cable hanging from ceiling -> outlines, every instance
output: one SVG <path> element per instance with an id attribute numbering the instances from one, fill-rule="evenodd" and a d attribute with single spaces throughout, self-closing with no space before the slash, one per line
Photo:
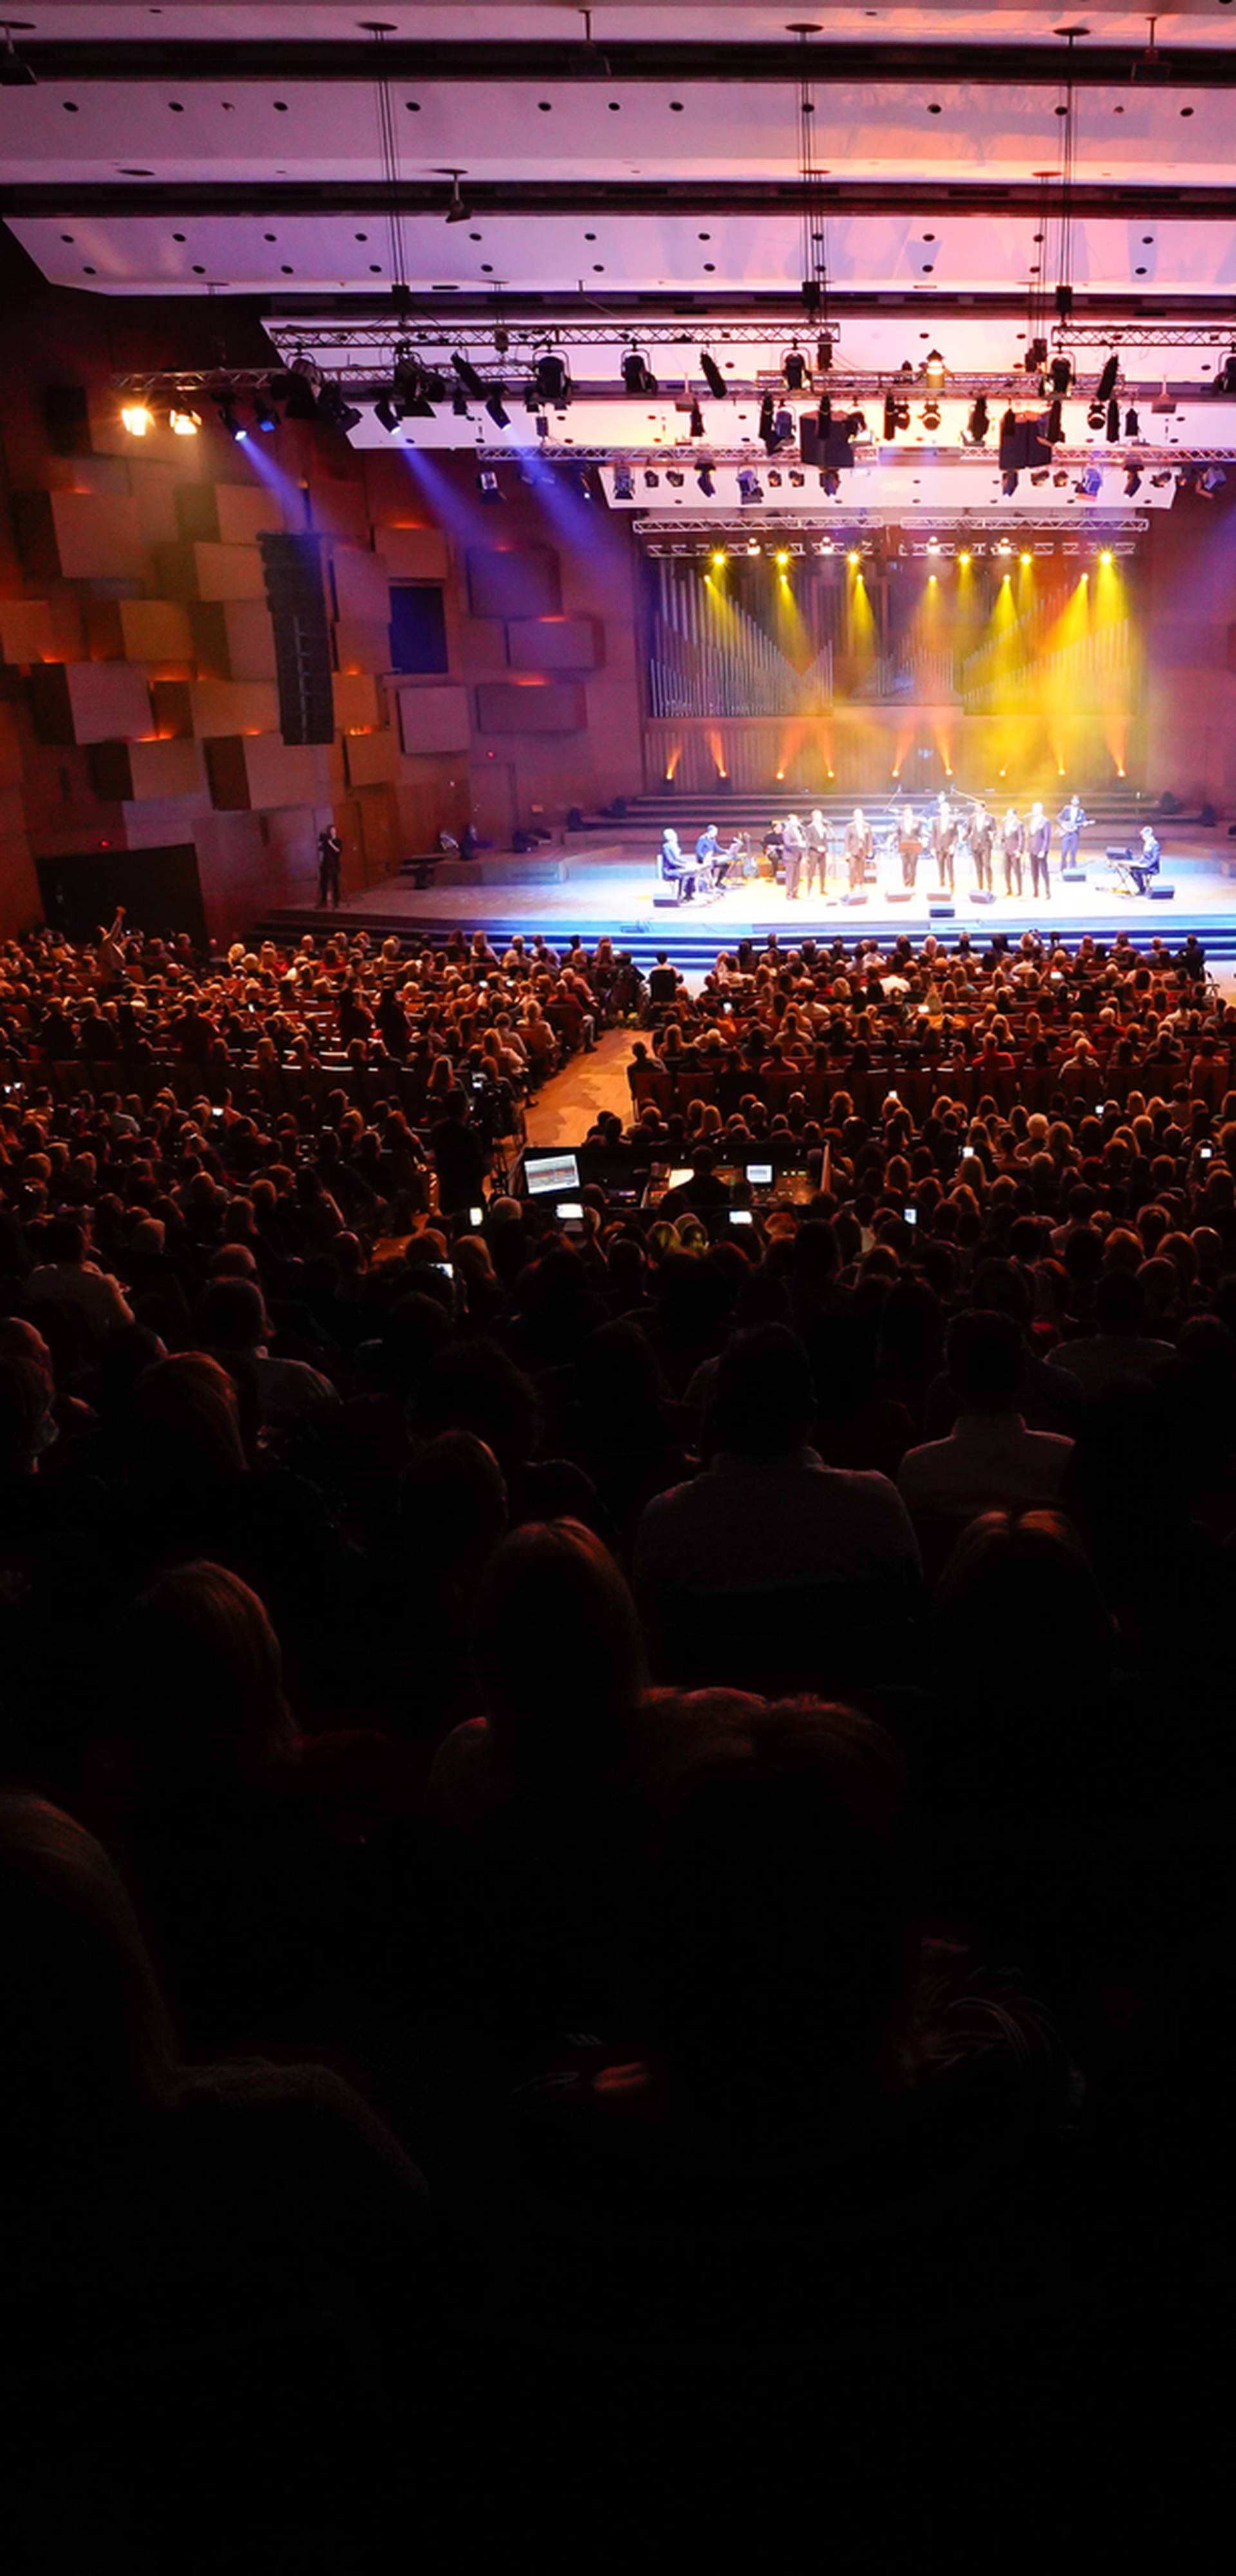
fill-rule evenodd
<path id="1" fill-rule="evenodd" d="M 375 94 L 382 179 L 388 201 L 387 222 L 392 299 L 398 309 L 405 309 L 409 300 L 401 193 L 401 172 L 396 125 L 389 85 L 381 55 L 388 36 L 397 31 L 392 22 L 361 22 L 374 41 L 380 59 Z"/>
<path id="2" fill-rule="evenodd" d="M 803 303 L 818 342 L 816 357 L 817 369 L 827 369 L 831 362 L 832 340 L 828 311 L 828 256 L 827 217 L 815 139 L 815 101 L 807 64 L 795 92 L 795 125 L 801 212 L 800 278 Z M 821 31 L 817 23 L 795 22 L 791 28 L 805 54 L 811 37 Z"/>

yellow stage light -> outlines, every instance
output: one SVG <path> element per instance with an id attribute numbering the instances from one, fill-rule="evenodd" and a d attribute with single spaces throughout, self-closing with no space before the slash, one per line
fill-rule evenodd
<path id="1" fill-rule="evenodd" d="M 121 406 L 121 425 L 130 436 L 144 437 L 153 425 L 154 416 L 145 402 L 137 401 Z"/>
<path id="2" fill-rule="evenodd" d="M 972 558 L 968 551 L 963 551 L 958 558 L 958 562 L 961 567 L 968 567 L 971 563 Z"/>
<path id="3" fill-rule="evenodd" d="M 173 433 L 183 437 L 197 435 L 200 429 L 200 418 L 194 411 L 173 408 L 170 413 L 170 426 Z"/>
<path id="4" fill-rule="evenodd" d="M 855 551 L 852 551 L 847 554 L 847 563 L 852 567 L 858 567 L 860 560 L 859 554 Z"/>
<path id="5" fill-rule="evenodd" d="M 719 550 L 714 552 L 711 559 L 712 563 L 715 568 L 722 568 L 728 559 L 724 550 Z"/>
<path id="6" fill-rule="evenodd" d="M 1099 557 L 1100 564 L 1106 566 L 1110 566 L 1113 560 L 1113 556 L 1111 550 L 1102 550 Z"/>
<path id="7" fill-rule="evenodd" d="M 788 552 L 784 551 L 778 551 L 775 558 L 776 563 L 779 568 L 783 569 L 787 567 L 790 561 L 790 556 Z"/>
<path id="8" fill-rule="evenodd" d="M 1029 566 L 1032 560 L 1030 553 L 1024 551 L 1020 556 L 1020 562 L 1023 567 Z"/>

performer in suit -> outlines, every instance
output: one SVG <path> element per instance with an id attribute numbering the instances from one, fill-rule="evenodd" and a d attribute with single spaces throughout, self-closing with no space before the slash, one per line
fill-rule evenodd
<path id="1" fill-rule="evenodd" d="M 814 809 L 806 829 L 805 884 L 809 896 L 814 886 L 822 898 L 827 896 L 828 858 L 828 834 L 827 825 L 821 809 Z"/>
<path id="2" fill-rule="evenodd" d="M 1129 873 L 1132 877 L 1138 894 L 1145 896 L 1150 880 L 1160 872 L 1161 846 L 1151 825 L 1147 824 L 1141 828 L 1141 850 L 1129 863 Z"/>
<path id="3" fill-rule="evenodd" d="M 711 871 L 719 849 L 719 827 L 714 823 L 709 825 L 697 839 L 696 848 L 696 856 L 702 868 Z"/>
<path id="4" fill-rule="evenodd" d="M 947 795 L 942 791 L 932 820 L 931 833 L 931 848 L 937 864 L 941 891 L 953 892 L 954 886 L 955 853 L 958 835 L 958 823 L 947 800 Z"/>
<path id="5" fill-rule="evenodd" d="M 850 822 L 846 827 L 844 841 L 844 853 L 847 864 L 850 892 L 860 892 L 864 886 L 867 865 L 874 855 L 874 837 L 867 823 L 863 809 L 855 809 Z"/>
<path id="6" fill-rule="evenodd" d="M 994 822 L 981 800 L 973 808 L 970 820 L 968 839 L 978 890 L 992 893 L 992 859 L 995 835 Z"/>
<path id="7" fill-rule="evenodd" d="M 917 820 L 912 811 L 908 810 L 899 817 L 897 844 L 903 887 L 912 893 L 916 887 L 917 868 L 923 847 L 923 835 Z"/>
<path id="8" fill-rule="evenodd" d="M 761 878 L 767 881 L 775 880 L 779 864 L 784 856 L 783 824 L 775 818 L 771 823 L 763 839 L 763 858 L 757 870 Z"/>
<path id="9" fill-rule="evenodd" d="M 1031 808 L 1026 835 L 1026 843 L 1031 869 L 1032 893 L 1050 899 L 1050 877 L 1049 862 L 1051 827 L 1041 803 L 1036 801 Z"/>
<path id="10" fill-rule="evenodd" d="M 1061 835 L 1060 851 L 1062 868 L 1071 868 L 1077 863 L 1080 832 L 1090 819 L 1083 809 L 1079 797 L 1074 793 L 1061 809 L 1057 819 Z"/>
<path id="11" fill-rule="evenodd" d="M 785 870 L 785 888 L 788 900 L 797 899 L 806 847 L 806 837 L 796 814 L 789 814 L 782 830 Z"/>
<path id="12" fill-rule="evenodd" d="M 1019 897 L 1023 891 L 1023 863 L 1025 848 L 1025 829 L 1016 811 L 1011 805 L 1007 810 L 1001 830 L 1001 841 L 1006 895 L 1011 895 L 1015 890 Z"/>

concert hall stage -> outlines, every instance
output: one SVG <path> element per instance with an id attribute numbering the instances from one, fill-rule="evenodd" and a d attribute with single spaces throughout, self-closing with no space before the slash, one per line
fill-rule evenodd
<path id="1" fill-rule="evenodd" d="M 605 933 L 645 965 L 663 948 L 684 971 L 701 970 L 746 935 L 762 942 L 772 930 L 788 948 L 804 937 L 853 940 L 865 932 L 883 942 L 905 931 L 919 939 L 932 929 L 948 944 L 962 931 L 986 940 L 992 932 L 1059 929 L 1072 941 L 1087 934 L 1107 940 L 1123 929 L 1142 947 L 1157 934 L 1173 947 L 1194 931 L 1216 962 L 1236 960 L 1236 842 L 1196 832 L 1164 839 L 1162 884 L 1173 889 L 1167 901 L 1117 892 L 1103 856 L 1089 858 L 1084 884 L 1062 884 L 1054 861 L 1050 902 L 999 895 L 989 904 L 975 903 L 968 888 L 958 888 L 952 919 L 932 919 L 924 868 L 916 894 L 904 900 L 888 881 L 868 886 L 863 903 L 813 896 L 790 903 L 781 888 L 750 880 L 708 901 L 660 907 L 652 859 L 637 861 L 628 849 L 575 847 L 552 872 L 543 861 L 531 882 L 517 858 L 487 857 L 484 876 L 420 889 L 404 874 L 349 898 L 335 914 L 305 907 L 270 913 L 258 928 L 285 938 L 292 930 L 365 929 L 373 936 L 444 938 L 452 930 L 484 927 L 495 942 L 541 934 L 556 945 L 575 932 L 590 946 Z"/>

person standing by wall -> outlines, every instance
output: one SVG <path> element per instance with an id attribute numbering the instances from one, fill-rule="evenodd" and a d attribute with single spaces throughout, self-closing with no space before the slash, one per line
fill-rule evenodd
<path id="1" fill-rule="evenodd" d="M 321 830 L 318 837 L 319 905 L 324 908 L 332 904 L 338 909 L 340 897 L 342 846 L 339 834 L 332 821 Z"/>

